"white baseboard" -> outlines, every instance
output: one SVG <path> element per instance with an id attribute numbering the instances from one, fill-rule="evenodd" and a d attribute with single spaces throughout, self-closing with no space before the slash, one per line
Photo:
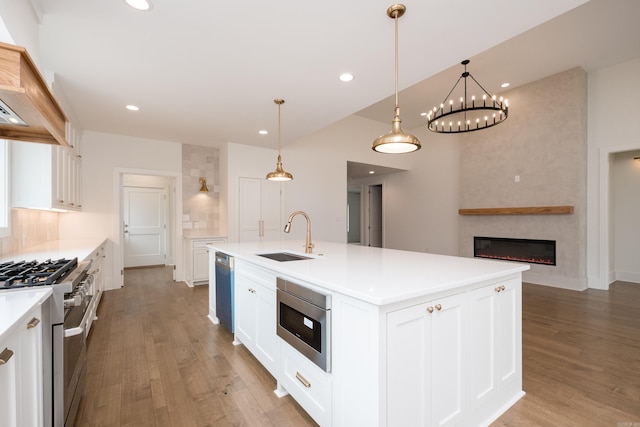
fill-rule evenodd
<path id="1" fill-rule="evenodd" d="M 615 274 L 615 280 L 623 281 L 627 282 L 640 283 L 640 272 L 617 271 L 616 271 Z"/>
<path id="2" fill-rule="evenodd" d="M 536 284 L 560 288 L 581 291 L 587 289 L 587 285 L 586 278 L 573 278 L 561 276 L 536 274 L 526 270 L 523 274 L 523 282 Z"/>

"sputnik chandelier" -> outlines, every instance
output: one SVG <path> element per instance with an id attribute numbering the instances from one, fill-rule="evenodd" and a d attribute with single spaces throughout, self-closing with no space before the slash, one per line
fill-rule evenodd
<path id="1" fill-rule="evenodd" d="M 467 70 L 470 60 L 465 60 L 460 63 L 464 66 L 464 71 L 442 103 L 427 113 L 427 125 L 429 130 L 439 133 L 464 133 L 488 128 L 501 123 L 508 118 L 508 100 L 490 95 Z M 475 95 L 468 98 L 467 80 L 469 76 L 482 91 L 481 99 L 476 99 Z M 463 78 L 463 92 L 457 102 L 452 95 Z"/>

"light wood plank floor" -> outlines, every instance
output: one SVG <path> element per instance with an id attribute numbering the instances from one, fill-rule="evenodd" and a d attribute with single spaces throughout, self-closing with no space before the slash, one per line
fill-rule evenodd
<path id="1" fill-rule="evenodd" d="M 211 324 L 208 318 L 208 286 L 189 288 L 183 283 L 173 283 L 169 268 L 125 270 L 125 288 L 105 293 L 89 338 L 87 387 L 79 411 L 77 425 L 85 426 L 316 426 L 312 419 L 289 397 L 278 399 L 273 393 L 275 381 L 243 346 L 233 347 L 231 334 L 225 329 Z M 640 427 L 640 285 L 616 281 L 609 292 L 594 290 L 578 292 L 525 284 L 523 296 L 523 382 L 527 395 L 494 423 L 495 427 L 518 426 L 587 426 Z"/>
<path id="2" fill-rule="evenodd" d="M 526 284 L 523 289 L 523 388 L 527 394 L 496 422 L 493 426 L 589 426 L 640 427 L 640 284 L 615 282 L 608 291 L 591 289 L 579 292 Z"/>
<path id="3" fill-rule="evenodd" d="M 316 426 L 313 421 L 289 395 L 279 400 L 274 393 L 276 382 L 244 347 L 232 345 L 232 335 L 227 329 L 212 324 L 208 319 L 208 286 L 189 288 L 186 284 L 172 282 L 170 269 L 162 267 L 143 269 L 129 269 L 125 271 L 125 286 L 121 289 L 105 292 L 88 340 L 86 390 L 78 411 L 77 426 Z"/>

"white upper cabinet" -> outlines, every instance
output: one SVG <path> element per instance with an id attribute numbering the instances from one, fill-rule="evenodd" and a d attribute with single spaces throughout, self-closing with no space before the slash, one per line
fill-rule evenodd
<path id="1" fill-rule="evenodd" d="M 11 171 L 12 207 L 44 209 L 50 210 L 77 211 L 82 210 L 82 160 L 79 149 L 81 139 L 79 133 L 71 130 L 67 138 L 73 146 L 68 147 L 22 142 L 13 142 L 11 149 Z"/>

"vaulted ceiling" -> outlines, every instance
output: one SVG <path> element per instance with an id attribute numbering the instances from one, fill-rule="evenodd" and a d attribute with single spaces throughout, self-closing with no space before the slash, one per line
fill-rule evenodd
<path id="1" fill-rule="evenodd" d="M 197 0 L 152 0 L 153 8 L 147 12 L 134 11 L 122 0 L 98 1 L 76 0 L 31 0 L 40 21 L 40 54 L 43 67 L 52 72 L 80 129 L 203 145 L 231 142 L 274 148 L 277 140 L 277 109 L 272 99 L 282 97 L 282 144 L 286 144 L 353 114 L 390 123 L 393 111 L 394 71 L 394 23 L 385 12 L 390 3 L 380 0 L 303 2 L 288 0 L 269 1 L 245 0 L 227 3 Z M 406 0 L 407 12 L 399 21 L 399 80 L 403 125 L 408 130 L 425 122 L 418 114 L 440 102 L 461 71 L 458 64 L 462 59 L 471 58 L 470 70 L 490 92 L 497 92 L 502 81 L 509 81 L 513 87 L 579 65 L 587 70 L 640 56 L 640 26 L 635 24 L 640 14 L 640 2 L 633 0 L 528 0 L 454 0 L 446 2 L 427 0 Z M 343 83 L 337 77 L 345 71 L 355 75 L 353 82 Z M 136 113 L 124 109 L 128 103 L 141 107 Z M 262 129 L 270 131 L 268 135 L 257 134 Z"/>

